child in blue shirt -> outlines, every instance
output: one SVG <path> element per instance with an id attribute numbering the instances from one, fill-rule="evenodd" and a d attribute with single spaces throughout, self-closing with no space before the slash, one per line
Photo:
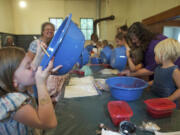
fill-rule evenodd
<path id="1" fill-rule="evenodd" d="M 158 43 L 154 50 L 155 54 L 155 60 L 157 64 L 159 64 L 156 68 L 154 72 L 154 80 L 152 83 L 151 91 L 155 93 L 157 96 L 161 97 L 165 97 L 172 101 L 177 101 L 180 97 L 180 72 L 177 65 L 174 64 L 174 63 L 180 55 L 180 43 L 174 39 L 168 38 Z"/>
<path id="2" fill-rule="evenodd" d="M 128 73 L 136 71 L 144 66 L 142 64 L 142 59 L 143 55 L 141 49 L 139 48 L 135 50 L 132 50 L 129 46 L 128 44 L 126 35 L 122 33 L 118 33 L 115 38 L 117 46 L 118 47 L 122 47 L 123 45 L 126 49 L 126 53 L 128 66 L 128 69 L 126 69 L 120 72 L 121 75 L 128 75 Z"/>

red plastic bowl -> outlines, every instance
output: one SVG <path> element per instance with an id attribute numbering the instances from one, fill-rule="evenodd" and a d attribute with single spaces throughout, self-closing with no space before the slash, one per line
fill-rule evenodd
<path id="1" fill-rule="evenodd" d="M 147 110 L 150 115 L 155 118 L 160 118 L 167 117 L 171 115 L 173 110 L 174 109 L 176 108 L 176 104 L 173 102 L 165 98 L 156 98 L 154 99 L 149 99 L 144 101 L 144 102 L 147 106 Z"/>
<path id="2" fill-rule="evenodd" d="M 115 126 L 118 126 L 121 121 L 128 120 L 128 122 L 133 115 L 133 113 L 130 107 L 127 102 L 123 101 L 110 101 L 108 104 L 108 110 L 113 123 L 114 123 Z"/>

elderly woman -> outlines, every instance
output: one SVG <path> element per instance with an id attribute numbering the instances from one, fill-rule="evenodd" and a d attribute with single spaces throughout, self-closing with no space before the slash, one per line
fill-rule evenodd
<path id="1" fill-rule="evenodd" d="M 153 33 L 143 26 L 143 24 L 139 22 L 134 22 L 136 23 L 132 24 L 128 30 L 128 36 L 130 40 L 130 41 L 135 49 L 140 47 L 142 50 L 144 54 L 144 57 L 142 62 L 144 67 L 135 72 L 126 71 L 121 73 L 130 76 L 142 77 L 143 76 L 150 76 L 152 75 L 154 70 L 157 66 L 156 61 L 155 63 L 155 58 L 154 49 L 157 44 L 161 41 L 167 38 L 167 37 L 163 36 L 165 35 L 157 34 Z M 179 57 L 175 63 L 177 65 L 180 67 L 180 59 Z"/>
<path id="2" fill-rule="evenodd" d="M 14 38 L 11 36 L 6 36 L 4 45 L 7 46 L 14 46 L 15 45 L 14 42 Z"/>
<path id="3" fill-rule="evenodd" d="M 48 48 L 47 47 L 49 44 L 54 35 L 54 31 L 55 31 L 54 25 L 48 22 L 46 22 L 42 24 L 41 29 L 41 35 L 39 39 L 35 39 L 35 40 L 31 42 L 28 51 L 28 55 L 33 59 L 31 64 L 32 70 L 36 71 L 37 67 L 39 66 L 42 59 L 44 55 L 40 55 L 38 52 L 40 51 L 36 49 L 39 44 L 39 42 L 43 42 L 44 44 L 44 48 Z M 47 86 L 48 90 L 51 96 L 53 97 L 52 100 L 57 101 L 60 93 L 61 88 L 65 78 L 64 76 L 58 76 L 50 75 L 49 79 L 48 77 Z M 36 98 L 37 96 L 36 87 L 34 87 L 34 94 Z"/>

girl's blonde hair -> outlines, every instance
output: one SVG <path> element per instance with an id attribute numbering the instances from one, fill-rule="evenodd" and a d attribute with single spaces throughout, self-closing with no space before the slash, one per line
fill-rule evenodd
<path id="1" fill-rule="evenodd" d="M 7 94 L 7 93 L 16 91 L 16 90 L 13 84 L 13 80 L 14 74 L 16 70 L 20 64 L 25 55 L 25 51 L 23 49 L 16 47 L 5 47 L 0 49 L 0 96 Z"/>
<path id="2" fill-rule="evenodd" d="M 155 54 L 158 58 L 161 63 L 168 60 L 172 60 L 174 62 L 176 61 L 179 56 L 180 58 L 180 44 L 177 40 L 170 38 L 168 38 L 162 41 L 157 44 L 154 50 Z"/>

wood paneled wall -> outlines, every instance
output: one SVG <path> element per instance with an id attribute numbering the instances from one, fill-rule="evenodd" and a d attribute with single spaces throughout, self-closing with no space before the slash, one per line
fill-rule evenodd
<path id="1" fill-rule="evenodd" d="M 146 25 L 152 32 L 161 33 L 163 32 L 163 27 L 166 26 L 180 26 L 180 20 L 176 18 L 180 18 L 180 6 L 177 6 L 177 7 L 170 9 L 166 11 L 153 16 L 145 19 L 141 22 Z"/>

